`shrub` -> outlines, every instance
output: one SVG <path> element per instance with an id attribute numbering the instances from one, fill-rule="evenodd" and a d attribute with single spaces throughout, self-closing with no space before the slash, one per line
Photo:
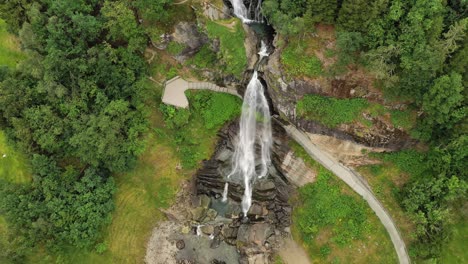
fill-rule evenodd
<path id="1" fill-rule="evenodd" d="M 188 110 L 175 108 L 175 107 L 170 105 L 161 104 L 160 109 L 163 114 L 165 122 L 168 128 L 175 129 L 181 128 L 183 126 L 189 123 L 190 112 Z"/>
<path id="2" fill-rule="evenodd" d="M 368 106 L 368 102 L 364 99 L 359 98 L 357 99 L 339 99 L 331 98 L 315 95 L 307 95 L 301 100 L 297 102 L 297 110 L 299 115 L 311 120 L 316 120 L 329 127 L 335 127 L 340 124 L 345 123 L 349 123 L 357 119 L 362 111 Z"/>
<path id="3" fill-rule="evenodd" d="M 241 106 L 241 101 L 236 97 L 232 95 L 220 93 L 215 93 L 204 91 L 196 93 L 190 94 L 189 93 L 189 97 L 193 103 L 194 110 L 201 115 L 204 121 L 205 127 L 208 129 L 218 128 L 222 125 L 227 121 L 232 119 L 240 114 Z"/>
<path id="4" fill-rule="evenodd" d="M 216 62 L 216 53 L 210 49 L 208 45 L 203 45 L 200 49 L 193 57 L 188 60 L 187 60 L 186 64 L 190 65 L 194 65 L 196 67 L 201 69 L 210 68 L 214 67 L 214 66 Z"/>
<path id="5" fill-rule="evenodd" d="M 414 114 L 410 111 L 409 110 L 403 111 L 398 110 L 394 110 L 392 111 L 391 112 L 391 121 L 394 126 L 402 128 L 408 131 L 414 127 L 416 119 Z"/>
<path id="6" fill-rule="evenodd" d="M 232 30 L 229 25 L 222 25 L 212 21 L 207 21 L 206 27 L 208 34 L 210 38 L 219 38 L 220 42 L 221 58 L 224 62 L 226 67 L 225 72 L 232 74 L 236 77 L 240 78 L 245 69 L 247 60 L 245 48 L 244 43 L 245 34 L 241 24 L 238 20 L 219 21 L 219 23 L 227 22 L 225 23 L 230 23 L 231 21 L 235 21 L 235 24 Z"/>
<path id="7" fill-rule="evenodd" d="M 284 66 L 287 73 L 293 76 L 302 76 L 315 77 L 322 74 L 322 64 L 320 60 L 316 57 L 312 55 L 306 55 L 301 45 L 294 46 L 289 44 L 283 51 L 281 55 L 281 61 Z"/>
<path id="8" fill-rule="evenodd" d="M 185 45 L 179 43 L 174 41 L 171 41 L 168 45 L 166 50 L 169 54 L 173 55 L 177 55 L 181 53 L 185 48 Z"/>

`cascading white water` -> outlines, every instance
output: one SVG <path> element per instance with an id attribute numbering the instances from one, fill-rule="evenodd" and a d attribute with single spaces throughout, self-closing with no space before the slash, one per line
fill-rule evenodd
<path id="1" fill-rule="evenodd" d="M 231 0 L 232 6 L 233 4 L 234 14 L 244 22 L 242 23 L 248 23 L 253 21 L 249 19 L 248 18 L 247 9 L 242 0 Z"/>
<path id="2" fill-rule="evenodd" d="M 249 7 L 249 10 L 244 4 L 243 0 L 231 0 L 232 5 L 234 10 L 234 14 L 239 18 L 241 19 L 243 23 L 246 23 L 259 22 L 262 20 L 261 15 L 260 8 L 261 10 L 261 5 L 262 1 L 260 0 L 257 1 L 257 5 L 255 6 L 254 7 L 252 3 Z M 249 13 L 253 8 L 254 17 L 253 19 L 249 19 Z"/>
<path id="3" fill-rule="evenodd" d="M 264 94 L 264 89 L 258 77 L 257 71 L 255 71 L 245 91 L 240 122 L 239 137 L 235 149 L 233 160 L 233 168 L 231 172 L 227 177 L 228 179 L 233 175 L 241 177 L 244 183 L 244 193 L 242 201 L 242 209 L 245 216 L 251 206 L 252 192 L 252 185 L 257 178 L 261 178 L 266 176 L 268 172 L 268 167 L 270 164 L 270 151 L 272 143 L 271 118 L 268 102 Z M 260 146 L 260 168 L 258 174 L 256 168 L 255 142 Z M 264 56 L 268 56 L 266 46 L 262 41 L 262 46 L 259 54 L 261 60 Z M 223 194 L 223 201 L 227 201 L 228 187 L 228 183 L 226 182 Z"/>

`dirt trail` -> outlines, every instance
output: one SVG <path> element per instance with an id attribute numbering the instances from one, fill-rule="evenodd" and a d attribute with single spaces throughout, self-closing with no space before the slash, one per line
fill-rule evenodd
<path id="1" fill-rule="evenodd" d="M 282 247 L 279 252 L 279 254 L 285 264 L 311 264 L 311 262 L 308 257 L 307 253 L 305 251 L 297 242 L 290 238 L 286 238 L 284 241 L 284 245 Z"/>

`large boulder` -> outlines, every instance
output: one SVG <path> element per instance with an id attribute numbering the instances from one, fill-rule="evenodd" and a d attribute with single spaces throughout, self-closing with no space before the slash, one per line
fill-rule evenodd
<path id="1" fill-rule="evenodd" d="M 193 50 L 200 48 L 204 44 L 208 42 L 208 37 L 204 34 L 199 31 L 195 23 L 191 22 L 187 22 L 183 21 L 178 23 L 175 27 L 175 31 L 172 35 L 173 40 L 179 43 L 183 44 Z"/>

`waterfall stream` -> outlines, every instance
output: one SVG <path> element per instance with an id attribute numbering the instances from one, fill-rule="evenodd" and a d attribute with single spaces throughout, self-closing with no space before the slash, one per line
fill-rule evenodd
<path id="1" fill-rule="evenodd" d="M 242 212 L 246 215 L 252 203 L 252 184 L 259 178 L 265 177 L 268 172 L 268 167 L 270 164 L 270 151 L 272 144 L 271 117 L 268 103 L 264 93 L 264 88 L 258 77 L 257 71 L 254 71 L 253 75 L 245 91 L 239 127 L 239 135 L 232 162 L 233 168 L 231 172 L 227 177 L 228 179 L 233 176 L 240 177 L 243 181 L 245 187 L 242 202 Z M 262 46 L 259 53 L 261 62 L 264 56 L 268 56 L 267 47 L 263 41 Z M 228 183 L 226 182 L 223 194 L 223 201 L 227 201 L 228 187 Z M 256 143 L 260 146 L 259 162 L 257 167 L 256 150 Z"/>
<path id="2" fill-rule="evenodd" d="M 260 10 L 261 10 L 261 5 L 262 1 L 258 0 L 257 5 L 250 4 L 249 8 L 246 7 L 243 1 L 244 0 L 231 0 L 232 5 L 234 10 L 234 14 L 240 19 L 241 19 L 243 23 L 246 23 L 261 22 L 262 18 Z M 254 14 L 253 19 L 249 19 L 249 13 L 253 13 Z"/>

